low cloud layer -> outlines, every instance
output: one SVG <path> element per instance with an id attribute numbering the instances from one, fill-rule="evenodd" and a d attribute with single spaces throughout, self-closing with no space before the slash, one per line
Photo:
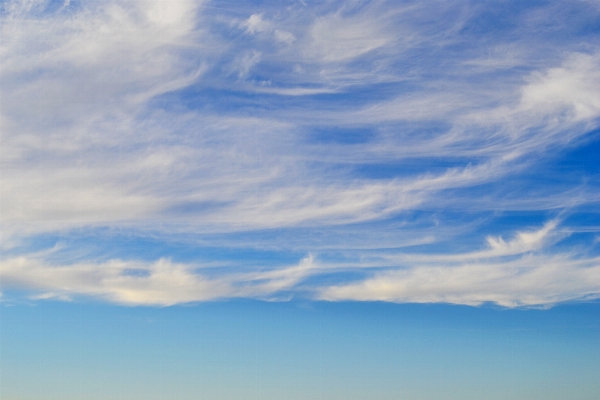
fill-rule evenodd
<path id="1" fill-rule="evenodd" d="M 439 302 L 472 305 L 492 303 L 507 307 L 528 306 L 549 306 L 564 301 L 594 299 L 600 297 L 600 257 L 579 257 L 573 253 L 547 254 L 543 248 L 555 233 L 556 222 L 552 221 L 537 231 L 519 232 L 507 243 L 501 238 L 488 238 L 488 248 L 478 252 L 447 255 L 407 254 L 377 255 L 369 262 L 341 263 L 322 262 L 309 255 L 296 265 L 268 269 L 264 267 L 237 269 L 233 272 L 223 268 L 177 263 L 164 259 L 149 263 L 115 260 L 102 263 L 77 263 L 69 265 L 54 265 L 47 261 L 48 253 L 26 257 L 17 257 L 5 260 L 1 264 L 0 277 L 5 285 L 26 289 L 32 299 L 45 299 L 54 298 L 68 300 L 78 296 L 89 296 L 120 304 L 133 305 L 169 305 L 237 297 L 278 300 L 296 297 L 333 301 L 348 300 L 428 303 Z M 361 279 L 343 283 L 344 272 L 377 270 Z M 325 275 L 342 283 L 326 285 L 308 282 Z"/>

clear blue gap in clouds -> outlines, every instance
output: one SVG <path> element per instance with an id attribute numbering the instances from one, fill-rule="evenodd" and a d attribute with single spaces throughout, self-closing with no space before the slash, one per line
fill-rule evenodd
<path id="1" fill-rule="evenodd" d="M 96 299 L 124 305 L 170 305 L 232 298 L 376 301 L 546 307 L 568 301 L 597 298 L 600 293 L 598 135 L 600 112 L 600 52 L 598 45 L 600 10 L 595 2 L 301 2 L 119 2 L 8 2 L 2 3 L 3 68 L 2 73 L 2 299 Z"/>

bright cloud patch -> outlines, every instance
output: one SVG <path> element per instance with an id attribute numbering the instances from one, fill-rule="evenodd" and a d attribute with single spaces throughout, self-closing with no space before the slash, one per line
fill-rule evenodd
<path id="1" fill-rule="evenodd" d="M 0 276 L 6 284 L 26 288 L 37 293 L 31 298 L 38 299 L 56 298 L 61 299 L 70 299 L 75 295 L 86 295 L 121 304 L 136 305 L 168 305 L 236 297 L 271 298 L 284 289 L 289 289 L 308 273 L 312 266 L 312 256 L 302 260 L 299 265 L 278 270 L 265 272 L 251 272 L 232 274 L 224 274 L 216 278 L 208 278 L 190 265 L 176 264 L 164 258 L 152 263 L 128 262 L 117 260 L 94 264 L 84 263 L 58 266 L 49 264 L 38 258 L 17 257 L 3 261 Z"/>
<path id="2" fill-rule="evenodd" d="M 491 249 L 477 252 L 434 257 L 425 255 L 417 257 L 395 258 L 407 267 L 385 271 L 358 283 L 329 287 L 322 290 L 319 297 L 329 300 L 370 300 L 425 303 L 430 302 L 441 302 L 474 305 L 490 302 L 508 307 L 542 305 L 550 305 L 563 301 L 595 298 L 600 295 L 600 257 L 579 259 L 572 253 L 549 255 L 539 252 L 545 239 L 556 224 L 552 222 L 536 232 L 519 232 L 515 238 L 507 243 L 500 238 L 487 238 Z"/>

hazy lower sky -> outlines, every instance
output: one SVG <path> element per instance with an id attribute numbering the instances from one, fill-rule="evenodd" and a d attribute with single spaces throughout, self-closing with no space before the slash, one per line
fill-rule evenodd
<path id="1" fill-rule="evenodd" d="M 599 398 L 600 348 L 600 2 L 592 0 L 554 1 L 161 1 L 2 0 L 0 6 L 1 256 L 1 397 L 9 399 L 399 399 L 594 399 Z"/>

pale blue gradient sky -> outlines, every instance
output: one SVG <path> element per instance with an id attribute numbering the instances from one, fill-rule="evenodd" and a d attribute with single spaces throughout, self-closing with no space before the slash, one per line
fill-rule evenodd
<path id="1" fill-rule="evenodd" d="M 549 310 L 514 310 L 444 305 L 403 305 L 380 303 L 267 302 L 245 301 L 206 303 L 191 307 L 133 308 L 109 306 L 96 303 L 66 303 L 49 301 L 34 305 L 2 306 L 2 397 L 9 399 L 213 399 L 480 399 L 596 399 L 599 390 L 600 325 L 598 303 L 560 305 Z"/>

